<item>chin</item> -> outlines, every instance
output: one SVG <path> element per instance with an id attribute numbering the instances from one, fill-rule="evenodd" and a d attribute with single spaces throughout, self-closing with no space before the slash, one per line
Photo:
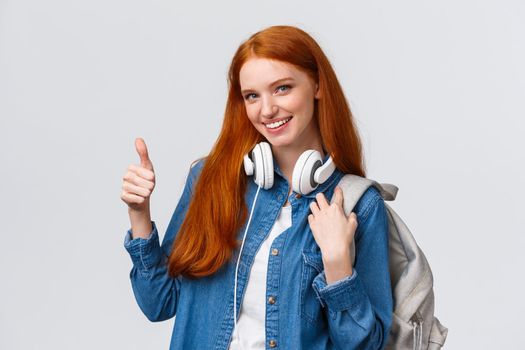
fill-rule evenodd
<path id="1" fill-rule="evenodd" d="M 272 135 L 268 135 L 268 137 L 266 137 L 267 141 L 272 145 L 270 146 L 280 147 L 284 147 L 292 145 L 293 143 L 291 139 L 287 137 L 286 138 L 282 137 L 276 137 Z"/>
<path id="2" fill-rule="evenodd" d="M 291 146 L 296 138 L 296 134 L 294 129 L 287 130 L 286 134 L 279 135 L 275 135 L 268 132 L 265 127 L 263 130 L 258 128 L 258 132 L 262 135 L 271 146 L 282 147 Z"/>

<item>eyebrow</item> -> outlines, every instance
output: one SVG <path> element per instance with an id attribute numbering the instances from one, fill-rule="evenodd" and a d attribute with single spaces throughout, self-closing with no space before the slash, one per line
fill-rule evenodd
<path id="1" fill-rule="evenodd" d="M 275 81 L 269 85 L 270 87 L 275 85 L 281 82 L 289 80 L 295 80 L 291 77 L 284 77 L 286 78 L 282 78 Z M 255 90 L 249 89 L 244 89 L 246 90 L 241 90 L 241 94 L 246 94 L 248 92 L 252 92 Z"/>

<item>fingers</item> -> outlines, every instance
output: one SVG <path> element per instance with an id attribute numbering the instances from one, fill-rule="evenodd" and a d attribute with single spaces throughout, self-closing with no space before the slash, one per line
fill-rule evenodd
<path id="1" fill-rule="evenodd" d="M 128 167 L 128 172 L 134 173 L 144 179 L 149 181 L 153 181 L 155 180 L 155 176 L 154 172 L 141 166 L 140 166 L 132 164 Z"/>
<path id="2" fill-rule="evenodd" d="M 128 167 L 128 171 L 126 173 L 123 178 L 123 184 L 122 189 L 126 192 L 142 196 L 149 197 L 155 186 L 155 177 L 153 172 L 140 166 L 132 164 Z"/>
<path id="3" fill-rule="evenodd" d="M 330 205 L 322 192 L 320 192 L 316 194 L 316 201 L 312 201 L 310 204 L 310 208 L 314 216 L 321 210 L 323 210 L 329 207 Z M 343 196 L 342 191 L 341 189 L 337 190 L 338 188 L 337 186 L 335 192 L 334 190 L 333 202 L 340 206 L 342 209 L 343 201 Z"/>
<path id="4" fill-rule="evenodd" d="M 153 171 L 153 165 L 149 157 L 147 147 L 143 139 L 141 138 L 136 138 L 135 143 L 136 150 L 139 155 L 141 163 L 141 167 L 142 166 L 149 170 Z"/>
<path id="5" fill-rule="evenodd" d="M 310 209 L 314 217 L 315 216 L 319 213 L 320 210 L 318 204 L 314 201 L 313 200 L 310 204 Z"/>
<path id="6" fill-rule="evenodd" d="M 124 182 L 122 189 L 123 189 L 125 193 L 127 193 L 144 197 L 148 197 L 151 195 L 152 189 L 153 188 L 149 188 L 138 186 L 128 182 Z"/>
<path id="7" fill-rule="evenodd" d="M 332 203 L 334 203 L 342 208 L 343 208 L 343 194 L 342 189 L 338 186 L 336 186 L 332 200 Z"/>
<path id="8" fill-rule="evenodd" d="M 320 193 L 317 193 L 315 198 L 316 198 L 319 208 L 322 210 L 330 206 L 326 199 L 323 193 L 319 192 Z"/>
<path id="9" fill-rule="evenodd" d="M 314 218 L 313 214 L 309 214 L 307 218 L 308 220 L 309 225 L 312 225 L 314 222 Z"/>
<path id="10" fill-rule="evenodd" d="M 121 200 L 125 202 L 129 206 L 131 206 L 135 204 L 139 204 L 140 205 L 146 203 L 147 199 L 144 197 L 129 193 L 125 192 L 122 192 L 121 196 Z"/>
<path id="11" fill-rule="evenodd" d="M 146 205 L 147 205 L 148 198 L 147 198 L 123 191 L 122 192 L 122 193 L 119 198 L 131 208 L 136 209 L 141 209 Z"/>
<path id="12" fill-rule="evenodd" d="M 128 170 L 123 178 L 123 180 L 139 186 L 147 188 L 155 184 L 155 177 L 153 173 L 146 169 L 135 165 L 129 165 Z"/>
<path id="13" fill-rule="evenodd" d="M 349 216 L 348 217 L 348 221 L 352 226 L 353 224 L 355 229 L 358 225 L 357 216 L 355 212 L 351 212 Z"/>
<path id="14" fill-rule="evenodd" d="M 315 216 L 321 211 L 331 206 L 330 205 L 327 200 L 323 193 L 320 192 L 316 194 L 316 201 L 312 201 L 310 204 L 310 208 L 313 215 Z M 334 204 L 344 210 L 344 198 L 342 189 L 338 186 L 335 187 L 332 199 L 332 204 Z"/>

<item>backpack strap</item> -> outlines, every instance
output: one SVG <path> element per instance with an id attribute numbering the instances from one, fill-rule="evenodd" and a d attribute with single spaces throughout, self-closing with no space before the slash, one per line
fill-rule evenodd
<path id="1" fill-rule="evenodd" d="M 374 186 L 379 192 L 383 199 L 387 201 L 391 201 L 395 200 L 398 191 L 398 187 L 392 184 L 384 183 L 379 183 L 373 180 L 350 174 L 346 174 L 340 181 L 338 185 L 342 188 L 344 195 L 344 208 L 347 215 L 351 212 L 363 194 L 370 186 Z"/>
<path id="2" fill-rule="evenodd" d="M 341 188 L 343 192 L 343 207 L 344 211 L 347 216 L 350 214 L 361 197 L 370 186 L 374 186 L 379 192 L 383 199 L 387 201 L 391 201 L 395 200 L 398 191 L 398 187 L 392 184 L 383 183 L 381 184 L 373 180 L 351 174 L 345 174 L 338 184 Z M 355 260 L 355 242 L 353 241 L 350 250 L 351 261 L 353 267 Z M 332 196 L 332 203 L 334 198 Z"/>

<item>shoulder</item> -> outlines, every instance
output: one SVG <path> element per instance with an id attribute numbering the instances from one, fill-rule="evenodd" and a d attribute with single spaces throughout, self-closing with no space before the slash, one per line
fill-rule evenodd
<path id="1" fill-rule="evenodd" d="M 355 236 L 356 243 L 360 242 L 363 236 L 367 237 L 374 240 L 381 239 L 385 239 L 388 235 L 388 217 L 386 205 L 380 193 L 374 186 L 370 186 L 360 198 L 353 211 L 356 213 L 358 222 L 357 230 Z"/>
<path id="2" fill-rule="evenodd" d="M 380 193 L 374 186 L 370 186 L 364 193 L 356 204 L 354 211 L 360 220 L 361 221 L 366 221 L 370 214 L 376 210 L 385 210 L 384 201 Z"/>
<path id="3" fill-rule="evenodd" d="M 190 164 L 190 168 L 187 174 L 186 182 L 185 187 L 192 193 L 196 182 L 201 172 L 204 165 L 205 157 L 202 157 L 195 160 Z"/>
<path id="4" fill-rule="evenodd" d="M 202 168 L 207 157 L 202 157 L 195 160 L 191 163 L 190 167 L 192 170 L 193 171 L 200 171 Z"/>
<path id="5" fill-rule="evenodd" d="M 206 159 L 206 157 L 202 157 L 193 161 L 190 166 L 189 177 L 193 179 L 197 178 L 201 171 L 204 165 L 204 163 Z"/>

